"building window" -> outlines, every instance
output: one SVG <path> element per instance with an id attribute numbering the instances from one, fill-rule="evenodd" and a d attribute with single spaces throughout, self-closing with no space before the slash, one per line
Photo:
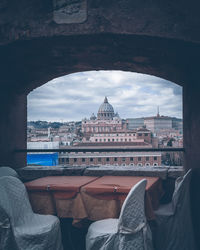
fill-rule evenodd
<path id="1" fill-rule="evenodd" d="M 106 161 L 109 162 L 109 158 L 106 158 Z"/>
<path id="2" fill-rule="evenodd" d="M 140 157 L 138 157 L 138 161 L 141 161 L 143 159 Z"/>
<path id="3" fill-rule="evenodd" d="M 110 142 L 110 139 L 108 139 L 108 142 Z"/>
<path id="4" fill-rule="evenodd" d="M 142 136 L 141 132 L 140 134 L 139 132 L 138 136 Z"/>
<path id="5" fill-rule="evenodd" d="M 82 162 L 85 162 L 85 158 L 82 158 Z"/>
<path id="6" fill-rule="evenodd" d="M 101 162 L 101 158 L 98 158 L 98 162 Z"/>
<path id="7" fill-rule="evenodd" d="M 127 139 L 125 139 L 125 142 L 127 142 Z"/>
<path id="8" fill-rule="evenodd" d="M 146 161 L 149 161 L 149 157 L 146 157 Z"/>
<path id="9" fill-rule="evenodd" d="M 124 164 L 123 162 L 122 166 L 126 166 L 125 162 Z"/>
<path id="10" fill-rule="evenodd" d="M 143 165 L 140 163 L 136 164 L 141 167 Z"/>
<path id="11" fill-rule="evenodd" d="M 130 161 L 133 161 L 135 159 L 132 157 L 130 157 Z"/>
<path id="12" fill-rule="evenodd" d="M 114 159 L 115 163 L 118 159 L 116 156 Z"/>
<path id="13" fill-rule="evenodd" d="M 131 142 L 131 139 L 129 139 L 129 142 Z"/>
<path id="14" fill-rule="evenodd" d="M 102 139 L 100 139 L 100 142 L 102 142 Z"/>
<path id="15" fill-rule="evenodd" d="M 74 162 L 77 162 L 77 158 L 74 158 Z"/>
<path id="16" fill-rule="evenodd" d="M 158 166 L 158 163 L 154 163 L 153 166 Z"/>
<path id="17" fill-rule="evenodd" d="M 106 142 L 106 139 L 104 139 L 104 142 Z"/>
<path id="18" fill-rule="evenodd" d="M 90 158 L 90 162 L 93 162 L 93 158 Z"/>
<path id="19" fill-rule="evenodd" d="M 145 134 L 145 136 L 148 136 L 148 134 Z"/>
<path id="20" fill-rule="evenodd" d="M 116 140 L 112 139 L 113 142 Z"/>
<path id="21" fill-rule="evenodd" d="M 122 157 L 122 161 L 125 161 L 127 159 L 124 157 Z"/>
<path id="22" fill-rule="evenodd" d="M 98 139 L 95 139 L 96 142 L 98 142 Z"/>
<path id="23" fill-rule="evenodd" d="M 130 166 L 134 166 L 133 162 L 132 164 L 131 162 Z"/>
<path id="24" fill-rule="evenodd" d="M 154 157 L 155 162 L 157 159 L 157 157 Z"/>
<path id="25" fill-rule="evenodd" d="M 150 163 L 146 163 L 145 166 L 150 166 Z"/>
<path id="26" fill-rule="evenodd" d="M 122 137 L 121 139 L 121 143 L 123 141 Z"/>

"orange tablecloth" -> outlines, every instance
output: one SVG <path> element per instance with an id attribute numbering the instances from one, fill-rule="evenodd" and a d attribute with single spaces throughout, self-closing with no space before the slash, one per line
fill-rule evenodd
<path id="1" fill-rule="evenodd" d="M 128 193 L 132 187 L 142 179 L 147 179 L 147 184 L 145 198 L 145 208 L 147 219 L 151 220 L 155 218 L 153 210 L 158 208 L 160 198 L 163 194 L 162 184 L 160 179 L 156 177 L 152 177 L 118 176 L 104 176 L 86 185 L 81 188 L 81 195 L 85 205 L 89 219 L 94 220 L 98 220 L 108 218 L 114 218 L 119 216 L 122 205 Z"/>
<path id="2" fill-rule="evenodd" d="M 99 177 L 77 176 L 53 176 L 49 177 L 46 177 L 25 183 L 29 196 L 30 201 L 34 212 L 44 214 L 53 214 L 63 218 L 71 217 L 79 220 L 87 217 L 87 214 L 79 191 L 82 186 L 91 182 L 92 181 L 97 179 Z"/>
<path id="3" fill-rule="evenodd" d="M 147 183 L 145 199 L 145 203 L 146 215 L 149 220 L 154 219 L 154 215 L 153 210 L 157 208 L 159 204 L 159 201 L 163 193 L 161 182 L 160 178 L 152 177 L 140 177 L 118 176 L 90 177 L 88 176 L 54 176 L 50 177 L 46 177 L 25 183 L 26 188 L 27 188 L 31 204 L 34 212 L 44 214 L 53 214 L 63 218 L 72 218 L 79 221 L 82 219 L 87 218 L 91 220 L 98 220 L 108 218 L 115 218 L 119 217 L 121 207 L 131 187 L 144 178 L 147 179 Z"/>

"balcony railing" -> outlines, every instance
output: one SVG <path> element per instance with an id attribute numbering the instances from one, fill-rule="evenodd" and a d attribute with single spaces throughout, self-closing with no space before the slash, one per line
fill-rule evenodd
<path id="1" fill-rule="evenodd" d="M 105 148 L 107 147 L 102 148 L 96 147 L 91 146 L 91 147 L 84 148 L 86 147 L 80 147 L 74 148 L 71 147 L 63 149 L 17 149 L 13 152 L 16 153 L 20 153 L 25 152 L 29 153 L 36 152 L 185 152 L 185 148 L 144 148 L 138 148 L 124 147 L 120 147 L 114 148 L 116 147 L 110 148 Z"/>

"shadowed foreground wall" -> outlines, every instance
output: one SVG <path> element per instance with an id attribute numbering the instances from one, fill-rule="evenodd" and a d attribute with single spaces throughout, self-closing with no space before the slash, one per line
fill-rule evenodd
<path id="1" fill-rule="evenodd" d="M 10 166 L 16 168 L 23 167 L 26 163 L 26 154 L 22 153 L 14 154 L 14 150 L 26 147 L 26 128 L 27 130 L 26 120 L 27 108 L 26 95 L 21 95 L 13 93 L 7 93 L 2 91 L 0 95 L 0 126 L 0 165 Z"/>

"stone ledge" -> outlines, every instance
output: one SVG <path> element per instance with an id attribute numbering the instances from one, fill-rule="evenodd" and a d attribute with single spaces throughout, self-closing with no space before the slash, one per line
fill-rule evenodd
<path id="1" fill-rule="evenodd" d="M 49 166 L 28 166 L 24 168 L 18 169 L 17 171 L 21 178 L 25 181 L 27 181 L 48 176 L 79 176 L 83 175 L 88 176 L 102 176 L 106 175 L 121 176 L 140 176 L 159 177 L 164 180 L 168 178 L 172 178 L 174 179 L 184 174 L 184 170 L 182 166 L 174 167 L 176 166 L 145 167 L 138 167 L 116 166 L 100 166 L 102 167 L 96 166 L 68 166 L 60 165 L 55 167 Z"/>
<path id="2" fill-rule="evenodd" d="M 63 169 L 63 175 L 68 176 L 80 176 L 84 174 L 84 172 L 87 167 L 83 166 L 74 166 L 76 167 L 70 166 L 64 166 Z"/>
<path id="3" fill-rule="evenodd" d="M 162 179 L 166 179 L 167 177 L 168 167 L 156 167 L 158 168 L 152 167 L 128 167 L 122 166 L 118 167 L 108 166 L 104 166 L 100 167 L 89 167 L 84 171 L 84 175 L 89 176 L 102 176 L 106 175 L 121 176 L 144 176 L 155 177 L 159 177 Z"/>
<path id="4" fill-rule="evenodd" d="M 72 176 L 76 175 L 78 176 L 83 175 L 83 173 L 86 167 L 78 167 L 62 166 L 58 166 L 54 167 L 50 166 L 29 166 L 19 169 L 17 169 L 17 171 L 21 178 L 25 181 L 33 180 L 35 179 L 44 177 L 49 176 L 61 176 L 65 175 L 68 176 Z"/>
<path id="5" fill-rule="evenodd" d="M 185 172 L 183 167 L 181 166 L 171 166 L 170 168 L 169 166 L 168 173 L 168 178 L 178 178 L 180 176 L 184 175 Z"/>

